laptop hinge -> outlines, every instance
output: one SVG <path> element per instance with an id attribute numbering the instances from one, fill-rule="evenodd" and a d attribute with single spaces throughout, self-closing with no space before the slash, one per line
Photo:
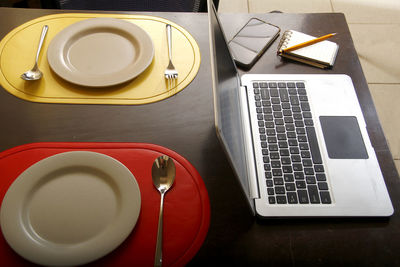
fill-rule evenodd
<path id="1" fill-rule="evenodd" d="M 240 92 L 241 108 L 242 118 L 243 132 L 245 144 L 245 149 L 247 172 L 247 179 L 249 184 L 249 188 L 250 198 L 254 199 L 259 198 L 258 181 L 256 168 L 255 161 L 255 157 L 251 127 L 251 123 L 250 123 L 248 102 L 247 95 L 247 88 L 244 86 L 240 86 Z"/>

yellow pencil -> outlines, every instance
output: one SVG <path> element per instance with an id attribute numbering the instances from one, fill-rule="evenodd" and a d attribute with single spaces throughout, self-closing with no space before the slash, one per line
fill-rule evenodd
<path id="1" fill-rule="evenodd" d="M 332 37 L 333 36 L 337 34 L 335 33 L 331 33 L 333 34 L 328 34 L 311 40 L 295 45 L 288 48 L 282 49 L 281 49 L 280 53 L 289 52 L 295 50 L 311 45 L 322 41 Z"/>

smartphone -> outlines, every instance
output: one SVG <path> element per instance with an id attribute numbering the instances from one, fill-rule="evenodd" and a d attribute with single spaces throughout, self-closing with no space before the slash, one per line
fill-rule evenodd
<path id="1" fill-rule="evenodd" d="M 232 54 L 235 61 L 238 66 L 246 69 L 250 69 L 256 62 L 266 50 L 274 41 L 279 35 L 280 31 L 279 27 L 263 21 L 257 18 L 251 18 L 239 31 L 228 43 Z"/>

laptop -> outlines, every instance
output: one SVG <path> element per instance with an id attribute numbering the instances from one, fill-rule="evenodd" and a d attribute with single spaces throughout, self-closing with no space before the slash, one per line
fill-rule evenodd
<path id="1" fill-rule="evenodd" d="M 209 0 L 208 5 L 215 122 L 217 134 L 250 205 L 253 214 L 262 217 L 343 217 L 349 216 L 382 217 L 391 216 L 394 211 L 377 159 L 366 129 L 366 124 L 350 76 L 331 74 L 324 75 L 296 74 L 246 74 L 240 77 L 229 49 L 214 4 Z"/>

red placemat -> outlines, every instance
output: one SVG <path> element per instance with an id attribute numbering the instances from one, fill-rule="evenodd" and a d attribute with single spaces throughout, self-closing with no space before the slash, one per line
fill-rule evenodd
<path id="1" fill-rule="evenodd" d="M 124 164 L 136 178 L 140 188 L 142 202 L 140 214 L 137 224 L 128 238 L 115 251 L 88 265 L 103 266 L 124 266 L 128 265 L 141 266 L 153 266 L 154 259 L 160 200 L 160 195 L 153 185 L 151 177 L 151 168 L 155 158 L 163 154 L 167 155 L 173 159 L 176 166 L 176 178 L 173 186 L 166 195 L 164 205 L 163 266 L 184 266 L 197 253 L 205 238 L 209 227 L 210 215 L 210 208 L 208 194 L 204 184 L 198 172 L 187 160 L 175 152 L 166 148 L 157 145 L 140 143 L 34 143 L 16 147 L 0 153 L 0 196 L 2 201 L 11 183 L 25 170 L 38 161 L 58 153 L 77 150 L 98 152 L 112 157 Z M 26 266 L 31 264 L 13 251 L 6 242 L 1 232 L 0 235 L 0 252 L 1 264 L 5 266 Z"/>

